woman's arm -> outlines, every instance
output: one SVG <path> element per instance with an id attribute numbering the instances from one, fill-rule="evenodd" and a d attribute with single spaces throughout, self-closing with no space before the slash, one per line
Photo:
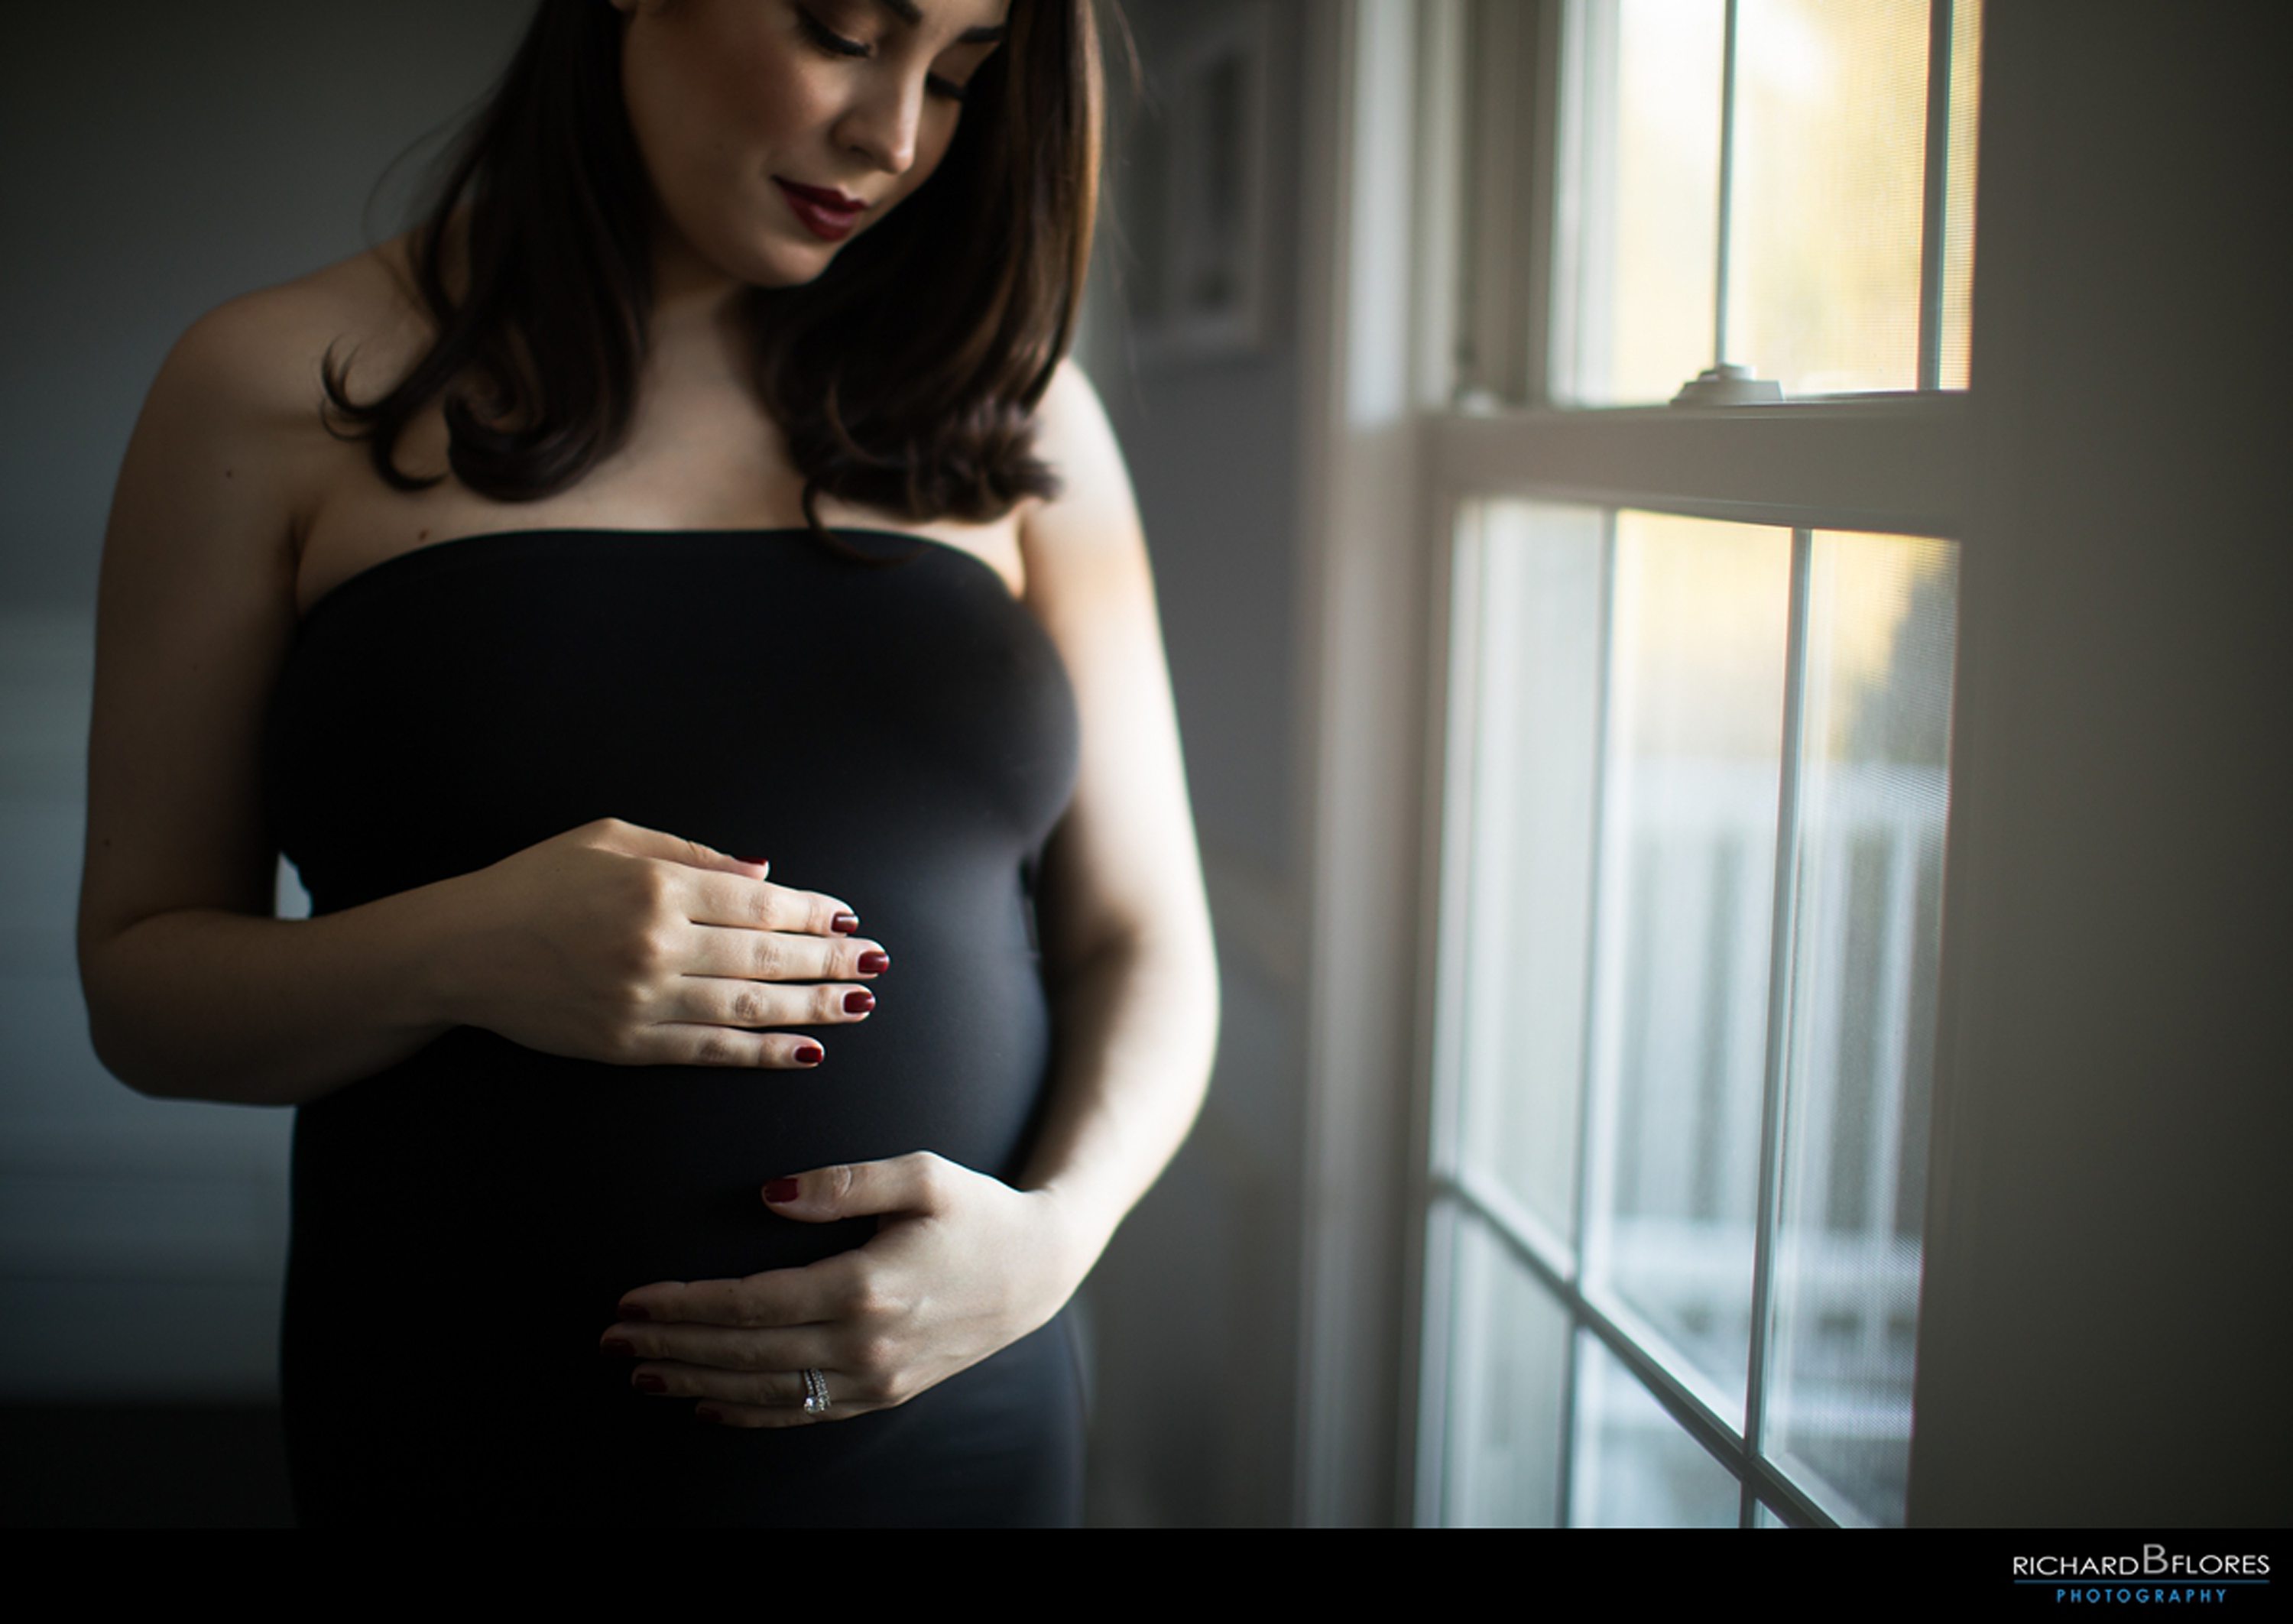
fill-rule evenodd
<path id="1" fill-rule="evenodd" d="M 604 1334 L 603 1346 L 642 1359 L 632 1381 L 670 1397 L 703 1399 L 702 1417 L 750 1427 L 806 1424 L 800 1371 L 809 1365 L 829 1372 L 831 1419 L 901 1402 L 1046 1323 L 1074 1292 L 1120 1223 L 1170 1162 L 1197 1114 L 1208 1081 L 1219 1014 L 1214 949 L 1143 529 L 1120 451 L 1095 392 L 1079 370 L 1064 364 L 1041 408 L 1038 450 L 1063 476 L 1064 493 L 1025 513 L 1021 534 L 1030 609 L 1041 618 L 1065 661 L 1080 711 L 1082 749 L 1077 790 L 1046 855 L 1038 925 L 1054 1013 L 1054 1069 L 1048 1111 L 1030 1160 L 1012 1186 L 925 1152 L 872 1163 L 785 1172 L 763 1192 L 773 1211 L 807 1222 L 873 1214 L 887 1220 L 866 1246 L 812 1265 L 733 1280 L 654 1283 L 623 1297 L 624 1322 Z"/>
<path id="2" fill-rule="evenodd" d="M 101 554 L 77 955 L 95 1051 L 115 1076 L 145 1094 L 270 1104 L 296 1104 L 403 1057 L 449 1025 L 432 980 L 436 897 L 417 893 L 317 922 L 272 918 L 276 862 L 259 799 L 261 725 L 271 686 L 295 633 L 294 539 L 315 422 L 315 391 L 293 361 L 322 315 L 317 301 L 292 288 L 244 295 L 194 321 L 171 349 L 149 392 L 121 462 Z"/>
<path id="3" fill-rule="evenodd" d="M 1039 924 L 1056 1012 L 1057 1067 L 1048 1117 L 1018 1187 L 1054 1195 L 1066 1214 L 1089 1269 L 1119 1224 L 1169 1164 L 1196 1116 L 1208 1083 L 1219 1025 L 1219 989 L 1211 927 L 1187 788 L 1171 688 L 1141 521 L 1123 459 L 1099 400 L 1082 372 L 1063 363 L 1041 406 L 1039 450 L 1062 475 L 1065 491 L 1030 512 L 1021 529 L 1029 599 L 1066 661 L 1082 722 L 1081 770 L 1074 798 L 1046 857 Z"/>

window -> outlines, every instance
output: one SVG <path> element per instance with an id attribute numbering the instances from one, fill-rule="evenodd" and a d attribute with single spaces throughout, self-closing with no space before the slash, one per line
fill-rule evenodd
<path id="1" fill-rule="evenodd" d="M 1903 1520 L 1941 924 L 1964 450 L 1980 4 L 1975 0 L 1473 0 L 1422 12 L 1427 75 L 1434 149 L 1459 151 L 1449 408 L 1428 420 L 1435 524 L 1447 538 L 1438 958 L 1414 1483 L 1420 1521 L 1502 1523 L 1869 1524 Z"/>

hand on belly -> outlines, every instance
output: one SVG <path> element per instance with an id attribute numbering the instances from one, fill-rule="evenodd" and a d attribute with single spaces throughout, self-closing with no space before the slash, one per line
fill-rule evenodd
<path id="1" fill-rule="evenodd" d="M 769 883 L 765 862 L 730 857 L 673 834 L 605 817 L 529 846 L 451 884 L 469 926 L 458 936 L 460 1019 L 541 1053 L 617 1064 L 807 1069 L 825 1058 L 822 1041 L 778 1029 L 856 1022 L 875 1009 L 874 993 L 856 984 L 889 968 L 882 944 L 857 934 L 858 917 L 838 898 Z"/>
<path id="2" fill-rule="evenodd" d="M 876 1215 L 879 1232 L 864 1245 L 813 1264 L 737 1278 L 645 1285 L 623 1296 L 623 1321 L 604 1333 L 603 1350 L 639 1360 L 631 1381 L 643 1391 L 697 1402 L 698 1418 L 752 1428 L 803 1425 L 897 1406 L 1046 1324 L 1073 1294 L 1090 1265 L 1077 1227 L 1053 1191 L 1023 1192 L 928 1151 L 816 1169 L 768 1184 L 765 1203 L 781 1216 L 812 1223 Z M 808 1369 L 823 1378 L 826 1409 L 806 1409 Z"/>

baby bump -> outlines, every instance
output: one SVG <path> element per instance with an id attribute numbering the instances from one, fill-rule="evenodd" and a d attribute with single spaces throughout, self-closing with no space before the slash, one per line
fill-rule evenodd
<path id="1" fill-rule="evenodd" d="M 654 1280 L 713 1278 L 806 1263 L 864 1241 L 873 1221 L 807 1225 L 774 1216 L 759 1200 L 766 1181 L 814 1167 L 929 1151 L 993 1176 L 1017 1177 L 1047 1084 L 1051 1054 L 1049 1013 L 1016 877 L 1006 877 L 997 901 L 929 911 L 882 900 L 863 917 L 894 956 L 873 1014 L 859 1023 L 810 1029 L 827 1051 L 823 1063 L 808 1071 L 617 1065 L 539 1054 L 480 1028 L 458 1028 L 392 1069 L 299 1110 L 294 1151 L 295 1254 L 308 1273 L 405 1266 L 482 1277 L 506 1266 L 593 1281 L 616 1293 Z"/>

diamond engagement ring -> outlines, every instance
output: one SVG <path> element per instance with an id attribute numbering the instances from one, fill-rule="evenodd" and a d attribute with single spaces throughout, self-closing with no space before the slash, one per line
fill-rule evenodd
<path id="1" fill-rule="evenodd" d="M 818 1368 L 808 1368 L 803 1372 L 806 1391 L 803 1404 L 806 1413 L 813 1415 L 825 1414 L 831 1406 L 823 1373 Z"/>

